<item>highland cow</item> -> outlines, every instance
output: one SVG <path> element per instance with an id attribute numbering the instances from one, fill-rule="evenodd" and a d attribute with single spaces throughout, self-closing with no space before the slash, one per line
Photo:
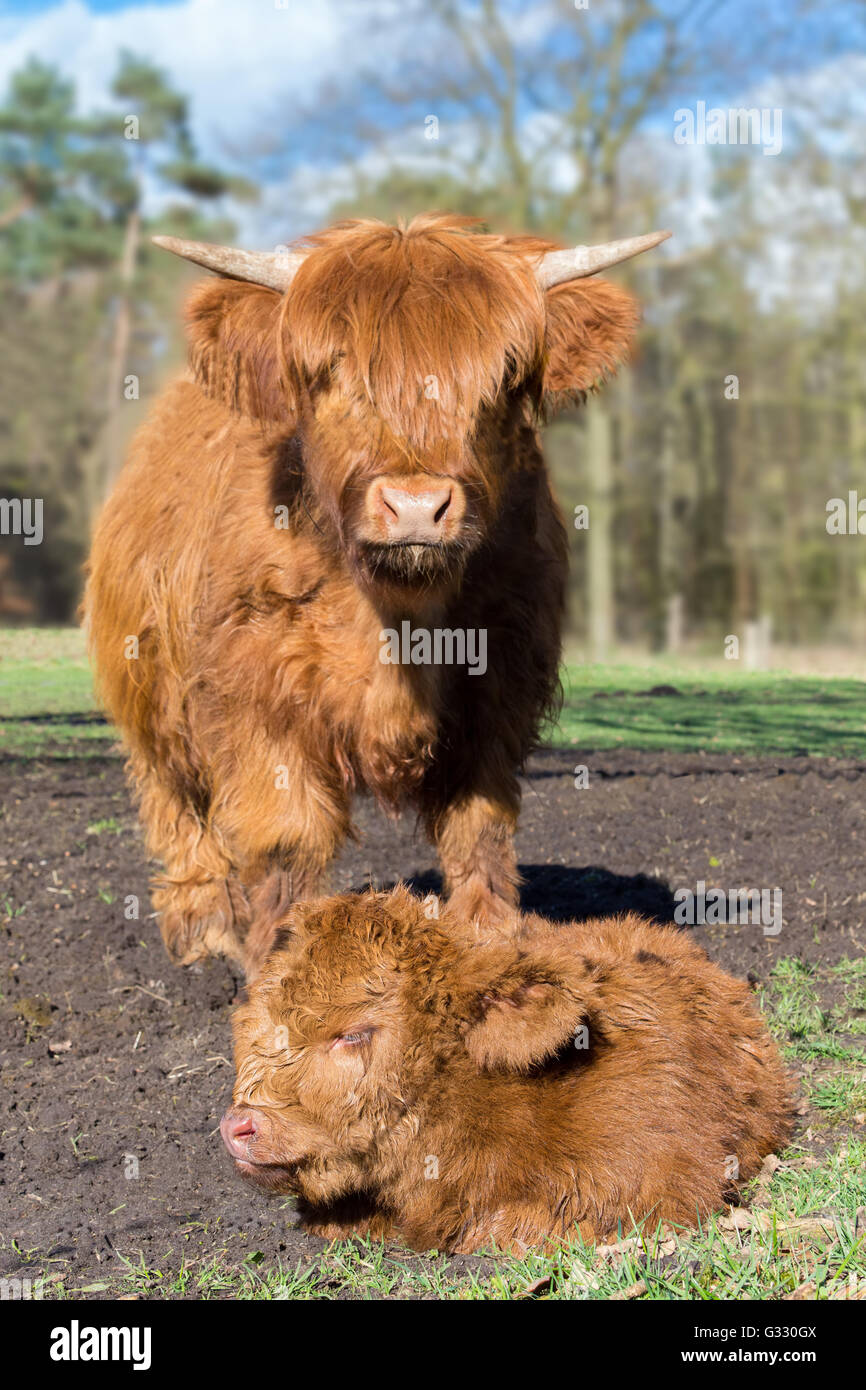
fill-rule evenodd
<path id="1" fill-rule="evenodd" d="M 470 1252 L 492 1243 L 511 1251 L 577 1238 L 602 1239 L 635 1222 L 693 1224 L 737 1197 L 737 1189 L 787 1137 L 791 1106 L 786 1075 L 747 987 L 714 965 L 685 933 L 628 916 L 555 926 L 537 917 L 517 917 L 509 931 L 460 924 L 449 910 L 430 922 L 420 902 L 401 888 L 392 894 L 349 895 L 293 907 L 234 1022 L 237 1074 L 233 1106 L 222 1119 L 222 1136 L 240 1171 L 265 1188 L 299 1195 L 307 1228 L 323 1236 L 394 1235 L 415 1248 Z"/>
<path id="2" fill-rule="evenodd" d="M 667 232 L 597 248 L 557 251 L 542 240 L 481 235 L 456 218 L 424 216 L 399 229 L 374 222 L 344 223 L 310 240 L 302 252 L 264 255 L 157 238 L 161 244 L 222 274 L 196 288 L 187 314 L 193 379 L 172 385 L 140 432 L 95 531 L 85 609 L 102 700 L 124 736 L 150 853 L 165 866 L 152 895 L 168 950 L 181 963 L 215 951 L 241 958 L 249 922 L 271 923 L 292 900 L 318 892 L 328 864 L 350 833 L 352 792 L 370 791 L 387 810 L 414 809 L 435 844 L 456 911 L 495 919 L 516 902 L 517 878 L 512 840 L 519 804 L 518 773 L 556 699 L 566 561 L 565 529 L 550 488 L 536 432 L 541 410 L 592 390 L 626 353 L 636 322 L 635 302 L 623 289 L 585 276 L 658 243 Z M 483 663 L 393 661 L 383 644 L 408 623 L 411 631 L 484 635 Z"/>

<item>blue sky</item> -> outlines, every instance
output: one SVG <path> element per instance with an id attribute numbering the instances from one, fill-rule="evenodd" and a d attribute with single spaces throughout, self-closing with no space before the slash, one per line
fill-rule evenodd
<path id="1" fill-rule="evenodd" d="M 33 15 L 56 7 L 56 0 L 0 0 L 0 15 L 23 16 Z M 110 13 L 134 7 L 134 0 L 88 0 L 87 8 L 95 13 Z M 178 4 L 182 0 L 149 0 L 155 6 L 169 6 Z"/>
<path id="2" fill-rule="evenodd" d="M 351 144 L 357 87 L 365 64 L 382 73 L 399 72 L 401 56 L 393 25 L 357 33 L 358 18 L 367 14 L 372 0 L 289 0 L 284 9 L 274 0 L 0 0 L 0 84 L 33 53 L 75 78 L 83 109 L 111 106 L 109 87 L 119 50 L 125 46 L 156 61 L 190 100 L 193 131 L 201 155 L 243 172 L 246 152 L 255 151 L 256 171 L 272 183 L 262 211 L 241 211 L 247 230 L 261 234 L 278 220 L 284 236 L 308 230 L 320 220 L 311 189 L 324 160 L 316 128 L 305 119 L 305 110 L 315 108 L 324 82 L 333 85 L 327 108 L 335 125 L 343 121 Z M 660 0 L 683 14 L 702 42 L 729 37 L 732 46 L 758 22 L 778 21 L 783 41 L 782 74 L 772 72 L 759 44 L 749 57 L 749 70 L 704 78 L 701 90 L 683 89 L 683 105 L 699 99 L 737 103 L 774 80 L 799 72 L 814 85 L 824 66 L 836 97 L 846 50 L 855 49 L 856 0 L 826 0 L 805 18 L 794 0 L 710 0 Z M 512 11 L 531 26 L 530 42 L 547 42 L 550 9 L 547 0 L 500 0 L 503 12 Z M 620 0 L 590 0 L 590 21 L 599 25 Z M 401 0 L 374 0 L 383 10 Z M 433 153 L 418 137 L 419 154 Z M 862 87 L 862 65 L 852 69 Z M 670 144 L 669 128 L 659 138 Z"/>
<path id="3" fill-rule="evenodd" d="M 203 154 L 224 157 L 228 143 L 238 148 L 270 132 L 278 143 L 280 127 L 291 128 L 300 105 L 313 102 L 321 82 L 343 70 L 350 71 L 354 59 L 341 52 L 347 9 L 336 0 L 290 0 L 287 9 L 277 8 L 273 0 L 0 0 L 0 84 L 33 53 L 75 78 L 82 108 L 111 105 L 109 86 L 121 47 L 151 58 L 168 73 L 178 90 L 188 95 L 195 137 Z"/>

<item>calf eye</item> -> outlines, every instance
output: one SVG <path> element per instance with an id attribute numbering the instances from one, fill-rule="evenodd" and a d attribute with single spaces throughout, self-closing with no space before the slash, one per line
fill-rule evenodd
<path id="1" fill-rule="evenodd" d="M 371 1040 L 374 1030 L 372 1026 L 340 1035 L 333 1040 L 331 1044 L 332 1049 L 357 1047 L 367 1043 Z"/>

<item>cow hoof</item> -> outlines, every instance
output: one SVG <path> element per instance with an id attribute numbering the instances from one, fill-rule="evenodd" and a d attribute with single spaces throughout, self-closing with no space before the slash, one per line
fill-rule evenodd
<path id="1" fill-rule="evenodd" d="M 154 893 L 154 904 L 159 912 L 160 929 L 166 949 L 173 963 L 186 966 L 212 956 L 225 956 L 238 961 L 241 953 L 239 941 L 235 929 L 235 917 L 225 887 L 221 885 L 217 892 L 200 890 L 188 895 L 188 900 L 181 906 L 169 906 L 160 910 L 159 893 Z"/>
<path id="2" fill-rule="evenodd" d="M 448 901 L 449 912 L 465 923 L 473 923 L 483 928 L 494 927 L 503 932 L 517 931 L 519 926 L 519 908 L 517 904 L 483 888 L 464 886 L 455 890 Z"/>

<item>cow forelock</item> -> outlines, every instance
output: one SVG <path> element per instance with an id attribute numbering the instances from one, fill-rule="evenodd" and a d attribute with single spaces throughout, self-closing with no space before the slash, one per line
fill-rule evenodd
<path id="1" fill-rule="evenodd" d="M 284 311 L 289 350 L 297 370 L 315 387 L 332 386 L 346 404 L 370 404 L 389 434 L 423 454 L 440 441 L 466 438 L 483 405 L 490 405 L 509 382 L 527 381 L 540 366 L 544 339 L 544 307 L 527 252 L 544 248 L 545 242 L 468 234 L 460 219 L 423 217 L 403 229 L 367 222 L 338 224 L 312 240 L 312 248 L 294 282 Z"/>
<path id="2" fill-rule="evenodd" d="M 352 562 L 373 582 L 433 584 L 456 578 L 466 557 L 484 537 L 498 512 L 514 450 L 510 446 L 537 397 L 543 352 L 544 310 L 525 244 L 467 233 L 458 220 L 425 218 L 402 230 L 369 223 L 341 225 L 316 238 L 283 309 L 288 374 L 294 378 L 307 475 L 320 508 L 331 519 Z"/>

